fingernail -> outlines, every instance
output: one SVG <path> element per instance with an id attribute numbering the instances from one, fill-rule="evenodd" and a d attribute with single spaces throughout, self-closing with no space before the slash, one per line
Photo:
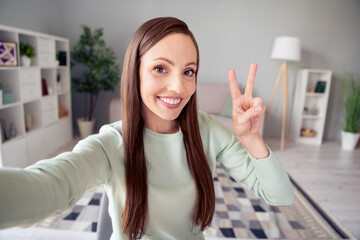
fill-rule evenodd
<path id="1" fill-rule="evenodd" d="M 255 108 L 256 113 L 257 112 L 259 112 L 263 109 L 259 106 Z"/>

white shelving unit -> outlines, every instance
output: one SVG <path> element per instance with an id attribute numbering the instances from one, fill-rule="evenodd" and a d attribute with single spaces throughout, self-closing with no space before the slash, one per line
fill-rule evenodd
<path id="1" fill-rule="evenodd" d="M 293 111 L 293 118 L 292 136 L 294 141 L 298 143 L 311 144 L 318 145 L 322 144 L 324 128 L 326 116 L 329 94 L 331 85 L 331 77 L 332 73 L 330 70 L 314 69 L 298 69 L 295 97 Z M 319 80 L 323 83 L 322 91 L 318 84 Z M 316 92 L 316 90 L 320 90 L 321 92 Z M 307 128 L 308 131 L 304 132 Z"/>
<path id="2" fill-rule="evenodd" d="M 12 67 L 0 67 L 0 79 L 5 86 L 3 91 L 12 92 L 15 97 L 15 102 L 7 104 L 0 105 L 0 118 L 4 124 L 5 121 L 8 129 L 12 128 L 12 133 L 10 138 L 5 140 L 0 136 L 0 167 L 19 167 L 23 168 L 32 164 L 46 157 L 67 143 L 72 139 L 71 94 L 70 62 L 69 55 L 69 40 L 61 37 L 0 25 L 0 41 L 11 41 L 17 43 L 17 58 L 18 66 Z M 35 48 L 36 56 L 32 61 L 32 65 L 28 67 L 24 67 L 20 65 L 19 49 L 19 42 L 25 42 L 30 44 Z M 59 66 L 56 60 L 56 53 L 61 51 L 66 53 L 66 65 Z M 47 84 L 48 95 L 43 95 L 42 82 L 43 78 Z M 69 115 L 60 117 L 59 112 L 59 107 L 65 108 Z M 32 121 L 32 127 L 28 129 L 25 122 L 25 115 Z"/>

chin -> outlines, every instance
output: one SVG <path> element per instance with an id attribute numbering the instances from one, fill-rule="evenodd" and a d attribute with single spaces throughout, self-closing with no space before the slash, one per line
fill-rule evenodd
<path id="1" fill-rule="evenodd" d="M 163 114 L 159 115 L 160 118 L 164 120 L 171 121 L 176 120 L 179 116 L 181 112 L 180 110 L 180 112 L 172 114 Z"/>

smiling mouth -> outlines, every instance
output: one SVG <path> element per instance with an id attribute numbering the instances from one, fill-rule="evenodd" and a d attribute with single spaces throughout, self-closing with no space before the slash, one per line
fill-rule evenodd
<path id="1" fill-rule="evenodd" d="M 162 104 L 163 104 L 167 107 L 172 108 L 176 108 L 181 105 L 182 98 L 166 97 L 158 97 L 158 98 Z"/>

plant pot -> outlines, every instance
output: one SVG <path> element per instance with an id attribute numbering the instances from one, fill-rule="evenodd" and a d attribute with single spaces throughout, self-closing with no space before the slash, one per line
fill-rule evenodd
<path id="1" fill-rule="evenodd" d="M 31 59 L 29 57 L 25 56 L 21 56 L 21 62 L 22 66 L 23 66 L 27 67 L 31 65 Z"/>
<path id="2" fill-rule="evenodd" d="M 354 150 L 356 146 L 360 136 L 360 133 L 353 133 L 342 131 L 341 134 L 342 148 L 349 151 Z"/>
<path id="3" fill-rule="evenodd" d="M 84 118 L 79 118 L 78 117 L 77 122 L 79 129 L 81 138 L 83 139 L 92 134 L 94 126 L 95 120 L 94 118 L 92 121 L 85 121 Z"/>

